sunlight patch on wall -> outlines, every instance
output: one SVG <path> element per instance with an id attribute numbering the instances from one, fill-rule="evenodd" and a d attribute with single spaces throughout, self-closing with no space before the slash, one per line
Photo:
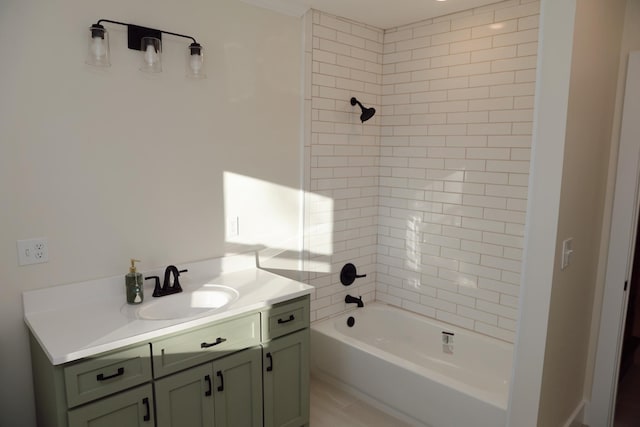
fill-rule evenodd
<path id="1" fill-rule="evenodd" d="M 305 193 L 305 201 L 308 212 L 308 221 L 305 232 L 305 250 L 308 256 L 306 260 L 305 271 L 317 273 L 327 273 L 331 272 L 331 256 L 334 252 L 334 200 L 329 197 L 311 192 Z"/>
<path id="2" fill-rule="evenodd" d="M 260 179 L 225 171 L 223 175 L 225 232 L 226 250 L 227 254 L 257 251 L 259 255 L 261 266 L 276 269 L 301 271 L 328 272 L 330 267 L 323 258 L 331 254 L 333 250 L 333 201 L 329 198 L 315 194 L 308 194 L 304 197 L 316 210 L 307 231 L 307 238 L 310 243 L 306 253 L 302 253 L 302 232 L 298 218 L 301 213 L 302 190 L 280 185 Z M 308 259 L 309 263 L 302 266 L 302 259 Z"/>
<path id="3" fill-rule="evenodd" d="M 299 246 L 299 237 L 298 222 L 300 190 L 276 184 L 259 179 L 225 171 L 223 175 L 225 231 L 227 243 L 236 245 L 240 247 L 277 248 L 284 250 L 297 250 Z"/>

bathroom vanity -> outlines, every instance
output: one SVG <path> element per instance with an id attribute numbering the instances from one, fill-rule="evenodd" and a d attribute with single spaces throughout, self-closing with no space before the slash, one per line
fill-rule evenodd
<path id="1" fill-rule="evenodd" d="M 39 426 L 217 426 L 305 426 L 309 421 L 309 286 L 256 268 L 222 274 L 207 280 L 198 279 L 198 267 L 192 264 L 188 269 L 196 274 L 185 287 L 185 294 L 196 300 L 195 293 L 202 289 L 202 283 L 232 288 L 238 295 L 224 306 L 201 312 L 188 318 L 174 318 L 174 314 L 151 320 L 139 317 L 142 310 L 159 301 L 145 301 L 139 308 L 124 305 L 114 294 L 105 301 L 87 301 L 95 290 L 118 286 L 116 278 L 24 293 L 25 320 L 30 329 L 33 372 Z M 64 297 L 72 294 L 78 297 L 74 303 Z M 170 306 L 170 295 L 161 302 Z"/>

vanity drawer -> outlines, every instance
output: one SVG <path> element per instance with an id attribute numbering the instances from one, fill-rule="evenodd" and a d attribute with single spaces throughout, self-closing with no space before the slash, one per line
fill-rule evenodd
<path id="1" fill-rule="evenodd" d="M 263 312 L 262 337 L 264 341 L 288 334 L 297 330 L 309 327 L 310 317 L 309 311 L 310 309 L 309 296 L 305 296 L 288 302 L 276 305 L 269 309 Z"/>
<path id="2" fill-rule="evenodd" d="M 167 338 L 151 342 L 154 370 L 154 377 L 157 378 L 218 358 L 227 354 L 260 344 L 260 316 L 258 312 L 250 315 L 236 318 L 231 320 L 219 322 L 214 325 L 201 328 Z"/>
<path id="3" fill-rule="evenodd" d="M 108 353 L 97 357 L 88 358 L 76 363 L 64 367 L 64 374 L 67 403 L 69 408 L 91 401 L 122 390 L 150 381 L 152 377 L 149 345 L 145 344 L 130 349 Z"/>

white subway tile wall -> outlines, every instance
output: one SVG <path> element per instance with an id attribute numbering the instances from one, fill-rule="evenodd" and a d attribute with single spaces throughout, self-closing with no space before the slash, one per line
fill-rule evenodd
<path id="1" fill-rule="evenodd" d="M 539 0 L 511 0 L 389 30 L 381 30 L 314 11 L 308 17 L 307 66 L 311 69 L 306 108 L 311 118 L 305 140 L 305 170 L 307 197 L 305 248 L 310 257 L 309 282 L 317 288 L 312 305 L 312 319 L 320 319 L 344 311 L 344 294 L 363 295 L 366 302 L 375 299 L 508 341 L 514 341 L 529 168 L 538 29 Z M 346 288 L 339 284 L 339 270 L 345 262 L 353 262 L 367 277 Z M 378 111 L 365 125 L 359 122 L 359 109 L 348 104 L 352 95 Z"/>
<path id="2" fill-rule="evenodd" d="M 383 30 L 312 10 L 305 16 L 306 50 L 307 77 L 310 83 L 305 94 L 305 105 L 311 121 L 305 136 L 305 250 L 308 262 L 305 268 L 308 282 L 316 288 L 311 304 L 311 319 L 316 320 L 336 314 L 348 308 L 344 301 L 346 294 L 363 297 L 365 303 L 375 300 L 379 170 L 380 114 L 382 87 Z M 346 263 L 356 264 L 358 274 L 367 274 L 347 288 L 340 283 L 340 271 Z M 356 97 L 364 106 L 376 108 L 377 114 L 363 125 L 360 121 L 360 107 L 350 105 L 350 97 Z"/>

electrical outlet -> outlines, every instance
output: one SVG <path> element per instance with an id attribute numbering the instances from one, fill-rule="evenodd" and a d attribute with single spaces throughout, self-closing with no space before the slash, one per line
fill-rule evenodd
<path id="1" fill-rule="evenodd" d="M 573 238 L 568 238 L 563 241 L 562 251 L 561 270 L 565 269 L 570 265 L 573 253 L 574 253 L 572 246 Z"/>
<path id="2" fill-rule="evenodd" d="M 48 242 L 46 238 L 35 238 L 37 239 L 17 240 L 18 258 L 18 262 L 20 266 L 48 262 L 49 258 L 48 249 Z"/>
<path id="3" fill-rule="evenodd" d="M 237 216 L 229 216 L 231 217 L 227 218 L 226 237 L 229 238 L 238 237 L 239 235 L 239 217 Z"/>

